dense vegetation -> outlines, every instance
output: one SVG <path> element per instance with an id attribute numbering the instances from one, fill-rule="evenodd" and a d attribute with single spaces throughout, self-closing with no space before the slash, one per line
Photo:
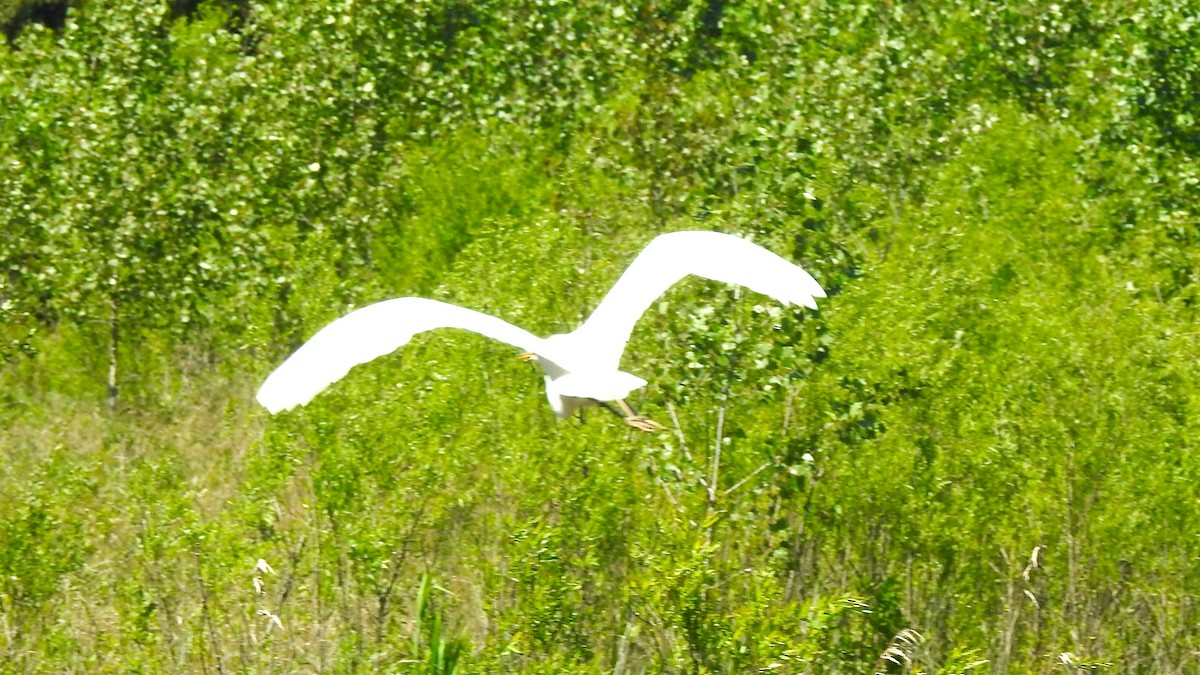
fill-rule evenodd
<path id="1" fill-rule="evenodd" d="M 1195 672 L 1200 666 L 1200 407 L 1196 315 L 1200 180 L 1200 8 L 1184 0 L 1004 3 L 580 1 L 219 2 L 7 0 L 0 11 L 9 42 L 0 53 L 0 646 L 11 671 L 780 672 Z M 256 384 L 306 337 L 355 306 L 397 295 L 427 295 L 493 313 L 544 334 L 573 328 L 654 233 L 706 228 L 746 235 L 809 269 L 831 293 L 816 313 L 693 280 L 673 290 L 640 323 L 623 365 L 652 382 L 635 403 L 671 430 L 641 435 L 602 413 L 566 423 L 551 417 L 537 372 L 501 345 L 461 332 L 434 333 L 352 375 L 304 409 L 270 418 L 251 400 Z"/>

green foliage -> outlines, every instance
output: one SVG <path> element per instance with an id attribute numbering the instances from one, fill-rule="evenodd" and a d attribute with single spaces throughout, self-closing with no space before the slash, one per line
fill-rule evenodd
<path id="1" fill-rule="evenodd" d="M 86 1 L 45 22 L 32 2 L 0 3 L 10 43 L 0 49 L 0 490 L 0 644 L 14 669 L 31 671 L 748 672 L 1193 672 L 1200 638 L 1193 618 L 1200 556 L 1196 452 L 1197 145 L 1198 11 L 1189 3 L 976 3 L 474 2 L 425 0 L 403 3 Z M 267 371 L 326 322 L 370 301 L 417 293 L 492 313 L 542 334 L 567 331 L 588 315 L 638 250 L 660 231 L 706 228 L 741 234 L 809 268 L 830 293 L 817 312 L 781 306 L 746 291 L 690 279 L 665 295 L 638 324 L 623 365 L 651 382 L 631 402 L 670 430 L 638 435 L 600 411 L 562 423 L 546 407 L 540 375 L 502 346 L 461 331 L 434 332 L 350 375 L 303 409 L 267 419 L 250 396 Z"/>
<path id="2" fill-rule="evenodd" d="M 4 506 L 4 519 L 0 523 L 0 570 L 3 574 L 3 595 L 6 615 L 22 620 L 29 614 L 37 614 L 45 603 L 56 597 L 65 577 L 81 567 L 89 554 L 83 523 L 75 511 L 89 490 L 88 480 L 66 458 L 59 454 L 50 458 L 31 475 L 27 476 L 23 490 Z"/>
<path id="3" fill-rule="evenodd" d="M 467 645 L 465 639 L 453 637 L 446 639 L 443 623 L 443 615 L 437 610 L 431 595 L 432 590 L 445 591 L 435 586 L 428 576 L 423 576 L 419 587 L 414 615 L 417 621 L 413 639 L 413 653 L 420 654 L 424 651 L 429 654 L 423 659 L 418 659 L 426 664 L 426 672 L 436 675 L 453 675 L 457 670 L 458 661 Z"/>

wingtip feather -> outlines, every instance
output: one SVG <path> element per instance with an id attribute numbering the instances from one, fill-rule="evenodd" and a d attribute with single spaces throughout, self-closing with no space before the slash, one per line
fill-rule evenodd
<path id="1" fill-rule="evenodd" d="M 289 396 L 286 391 L 282 391 L 276 387 L 272 387 L 270 382 L 266 382 L 258 391 L 255 397 L 256 401 L 272 415 L 306 403 L 309 398 L 302 401 L 297 399 L 294 395 Z"/>
<path id="2" fill-rule="evenodd" d="M 260 387 L 255 397 L 258 403 L 264 407 L 271 415 L 299 406 L 305 405 L 337 378 L 324 382 L 321 373 L 315 373 L 311 369 L 297 368 L 309 364 L 298 364 L 290 360 L 275 370 Z"/>

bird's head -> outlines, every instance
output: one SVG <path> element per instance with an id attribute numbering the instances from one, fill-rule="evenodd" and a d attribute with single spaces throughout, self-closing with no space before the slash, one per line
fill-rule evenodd
<path id="1" fill-rule="evenodd" d="M 561 366 L 543 355 L 533 352 L 526 351 L 517 357 L 521 361 L 536 363 L 550 379 L 558 378 L 569 371 Z"/>

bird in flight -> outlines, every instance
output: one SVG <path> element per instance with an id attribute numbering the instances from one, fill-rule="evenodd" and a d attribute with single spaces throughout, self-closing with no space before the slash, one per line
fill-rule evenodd
<path id="1" fill-rule="evenodd" d="M 408 343 L 416 334 L 438 328 L 456 328 L 474 332 L 526 350 L 519 358 L 537 363 L 543 369 L 547 399 L 556 416 L 565 419 L 584 406 L 599 405 L 620 416 L 629 426 L 649 433 L 664 427 L 636 413 L 624 399 L 648 382 L 619 368 L 620 360 L 637 320 L 661 294 L 688 274 L 752 289 L 786 304 L 793 303 L 816 309 L 815 299 L 827 296 L 811 274 L 767 249 L 733 235 L 704 231 L 681 231 L 658 236 L 636 257 L 589 318 L 573 332 L 540 338 L 501 319 L 452 304 L 419 297 L 396 298 L 365 306 L 325 326 L 268 376 L 255 397 L 271 414 L 303 404 L 348 373 L 353 367 L 389 353 Z"/>

